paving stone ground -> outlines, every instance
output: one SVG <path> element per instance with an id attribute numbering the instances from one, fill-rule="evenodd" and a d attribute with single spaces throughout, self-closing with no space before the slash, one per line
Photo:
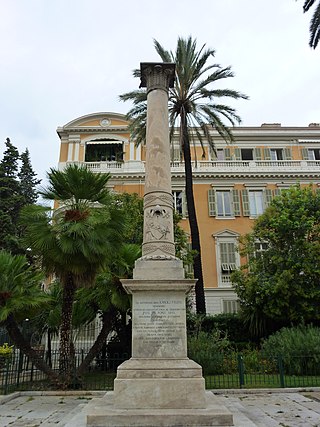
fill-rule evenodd
<path id="1" fill-rule="evenodd" d="M 235 427 L 320 427 L 320 390 L 308 391 L 255 391 L 238 391 L 214 392 L 218 401 L 233 413 Z M 95 392 L 90 394 L 80 393 L 70 393 L 61 395 L 34 393 L 18 393 L 0 398 L 0 427 L 63 427 L 85 427 L 86 408 L 94 403 L 103 400 L 103 393 Z"/>

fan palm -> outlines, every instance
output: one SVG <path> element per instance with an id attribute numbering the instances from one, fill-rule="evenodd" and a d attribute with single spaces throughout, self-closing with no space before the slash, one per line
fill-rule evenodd
<path id="1" fill-rule="evenodd" d="M 198 313 L 206 313 L 201 257 L 200 239 L 193 192 L 193 183 L 190 143 L 195 137 L 200 143 L 204 152 L 204 140 L 208 141 L 209 145 L 214 149 L 213 137 L 209 131 L 213 126 L 225 141 L 232 142 L 233 138 L 231 130 L 224 124 L 223 119 L 227 119 L 231 126 L 241 121 L 234 108 L 219 102 L 220 98 L 247 99 L 246 95 L 230 89 L 223 89 L 213 86 L 222 80 L 234 76 L 230 66 L 224 68 L 217 64 L 208 62 L 216 52 L 212 49 L 207 49 L 204 44 L 198 51 L 196 41 L 189 37 L 187 39 L 179 38 L 175 52 L 165 50 L 158 41 L 154 40 L 154 46 L 162 61 L 167 62 L 174 62 L 176 66 L 176 79 L 174 87 L 169 90 L 169 111 L 170 133 L 171 140 L 177 130 L 184 159 L 186 187 L 186 195 L 191 235 L 192 247 L 196 254 L 194 260 L 194 275 L 198 279 L 195 290 L 196 294 L 196 307 Z M 133 101 L 133 106 L 126 116 L 130 122 L 129 128 L 133 139 L 138 144 L 143 143 L 145 139 L 147 101 L 147 93 L 143 90 L 136 90 L 119 96 L 122 101 Z M 134 76 L 140 76 L 140 70 L 134 70 Z"/>
<path id="2" fill-rule="evenodd" d="M 70 380 L 74 362 L 71 332 L 72 328 L 72 310 L 76 289 L 85 286 L 92 286 L 97 275 L 111 259 L 121 244 L 122 216 L 120 211 L 115 205 L 106 186 L 109 179 L 109 174 L 95 174 L 84 167 L 69 165 L 62 171 L 51 169 L 48 175 L 49 185 L 47 189 L 42 189 L 40 193 L 44 199 L 57 201 L 61 206 L 52 214 L 51 209 L 35 205 L 27 207 L 22 211 L 21 217 L 26 229 L 26 243 L 30 246 L 34 253 L 39 255 L 43 267 L 48 275 L 53 274 L 58 278 L 63 288 L 60 333 L 59 371 L 66 381 Z"/>
<path id="3" fill-rule="evenodd" d="M 25 256 L 13 255 L 5 251 L 0 251 L 0 323 L 6 327 L 10 337 L 17 347 L 31 359 L 37 368 L 41 370 L 47 374 L 52 381 L 57 382 L 57 377 L 47 364 L 43 360 L 36 351 L 32 349 L 29 342 L 25 338 L 18 325 L 23 318 L 30 316 L 30 311 L 41 308 L 50 301 L 50 297 L 40 289 L 43 278 L 42 273 L 29 266 Z"/>
<path id="4" fill-rule="evenodd" d="M 316 7 L 310 23 L 310 35 L 309 46 L 313 48 L 314 50 L 317 46 L 320 38 L 320 2 L 319 2 Z M 315 4 L 316 0 L 305 0 L 303 7 L 304 12 L 306 12 Z"/>

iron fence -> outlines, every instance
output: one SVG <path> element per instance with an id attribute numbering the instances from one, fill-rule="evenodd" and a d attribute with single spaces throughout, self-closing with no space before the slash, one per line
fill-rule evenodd
<path id="1" fill-rule="evenodd" d="M 256 352 L 247 354 L 222 354 L 202 361 L 203 371 L 207 389 L 248 388 L 308 387 L 320 386 L 320 354 L 315 354 L 300 356 L 290 356 L 286 355 L 268 356 Z M 11 357 L 0 360 L 0 394 L 6 394 L 21 390 L 46 390 L 52 388 L 44 373 L 38 370 L 28 358 L 16 350 Z M 112 390 L 117 368 L 122 362 L 130 357 L 128 354 L 115 354 L 111 357 L 96 357 L 89 367 L 86 373 L 79 378 L 74 374 L 74 380 L 70 385 L 70 389 L 97 390 Z M 54 371 L 58 372 L 59 364 L 59 353 L 56 351 L 51 354 L 50 363 Z M 81 350 L 75 353 L 75 371 L 84 359 L 87 351 Z M 48 361 L 47 355 L 43 352 L 42 357 Z"/>

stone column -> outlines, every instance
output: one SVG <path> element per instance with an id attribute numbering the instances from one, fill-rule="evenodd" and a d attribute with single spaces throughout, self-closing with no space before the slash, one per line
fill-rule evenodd
<path id="1" fill-rule="evenodd" d="M 147 119 L 146 142 L 145 184 L 144 207 L 144 226 L 142 252 L 142 257 L 137 261 L 133 279 L 149 278 L 153 279 L 164 278 L 162 271 L 166 270 L 166 277 L 174 279 L 184 279 L 184 272 L 182 262 L 175 257 L 175 250 L 173 226 L 173 200 L 171 188 L 170 149 L 168 111 L 168 89 L 174 85 L 175 63 L 141 63 L 141 87 L 147 87 Z"/>
<path id="2" fill-rule="evenodd" d="M 232 417 L 229 413 L 221 411 L 212 401 L 213 397 L 211 393 L 206 395 L 201 366 L 187 358 L 186 313 L 186 294 L 193 288 L 195 280 L 185 279 L 182 262 L 175 257 L 173 229 L 173 204 L 171 188 L 170 153 L 168 119 L 168 88 L 173 85 L 174 75 L 174 63 L 142 63 L 141 68 L 141 86 L 147 86 L 147 150 L 144 207 L 144 232 L 142 257 L 136 261 L 132 279 L 121 280 L 125 290 L 132 295 L 132 358 L 118 367 L 111 404 L 107 407 L 108 399 L 104 402 L 104 407 L 94 409 L 87 417 L 87 426 L 122 426 L 168 427 L 186 425 L 194 427 L 232 425 Z"/>

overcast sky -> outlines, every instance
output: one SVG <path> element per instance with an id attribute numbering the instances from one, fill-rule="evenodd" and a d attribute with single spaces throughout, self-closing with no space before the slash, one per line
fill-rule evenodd
<path id="1" fill-rule="evenodd" d="M 137 88 L 139 83 L 130 73 L 142 62 L 155 61 L 159 59 L 153 48 L 153 38 L 157 39 L 166 49 L 175 50 L 177 37 L 191 35 L 198 40 L 199 47 L 205 43 L 216 50 L 216 62 L 224 66 L 232 65 L 235 78 L 226 80 L 225 87 L 238 90 L 250 96 L 250 101 L 230 101 L 241 117 L 245 126 L 259 126 L 263 123 L 278 122 L 285 126 L 305 126 L 312 122 L 320 122 L 319 84 L 320 46 L 315 51 L 308 47 L 308 30 L 312 12 L 302 14 L 303 0 L 139 0 L 133 1 L 80 0 L 0 0 L 1 13 L 0 40 L 1 65 L 0 70 L 0 158 L 3 152 L 5 138 L 9 136 L 20 152 L 29 147 L 33 166 L 41 179 L 49 168 L 57 165 L 59 152 L 59 140 L 55 129 L 80 116 L 100 111 L 125 113 L 130 106 L 119 101 L 119 94 Z"/>

